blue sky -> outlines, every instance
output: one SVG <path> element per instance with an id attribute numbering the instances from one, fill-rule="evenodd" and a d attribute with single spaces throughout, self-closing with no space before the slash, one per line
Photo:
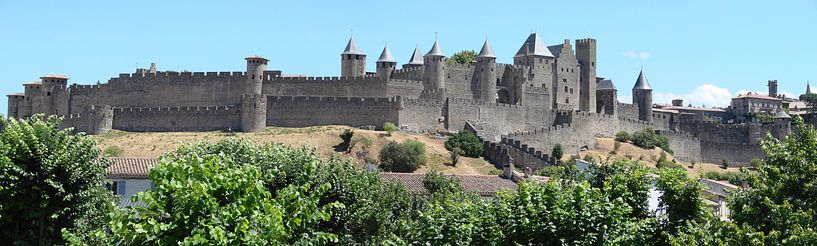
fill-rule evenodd
<path id="1" fill-rule="evenodd" d="M 564 39 L 591 38 L 598 39 L 598 76 L 611 78 L 619 89 L 620 100 L 627 100 L 643 60 L 646 74 L 654 90 L 656 103 L 667 103 L 676 96 L 698 105 L 727 105 L 729 97 L 746 90 L 766 92 L 766 80 L 778 79 L 781 91 L 796 95 L 803 92 L 807 80 L 817 82 L 817 1 L 557 1 L 348 1 L 316 2 L 294 1 L 14 1 L 0 1 L 0 93 L 23 92 L 22 83 L 46 74 L 63 74 L 72 78 L 68 83 L 93 84 L 156 62 L 160 70 L 219 71 L 241 71 L 245 69 L 244 56 L 260 55 L 270 59 L 270 69 L 282 70 L 286 73 L 324 76 L 339 75 L 339 56 L 352 30 L 357 43 L 368 55 L 368 70 L 375 71 L 374 62 L 387 41 L 393 55 L 401 63 L 405 63 L 416 45 L 425 53 L 433 43 L 436 33 L 446 55 L 465 49 L 479 50 L 484 39 L 488 37 L 500 63 L 511 63 L 513 55 L 531 31 L 537 31 L 547 44 L 560 44 Z M 7 101 L 3 97 L 0 107 L 5 111 Z"/>

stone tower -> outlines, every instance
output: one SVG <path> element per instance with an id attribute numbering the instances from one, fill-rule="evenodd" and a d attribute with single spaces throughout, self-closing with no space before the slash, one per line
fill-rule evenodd
<path id="1" fill-rule="evenodd" d="M 637 80 L 632 90 L 632 96 L 633 104 L 637 106 L 638 110 L 639 120 L 651 122 L 652 120 L 652 90 L 642 70 L 639 75 Z"/>
<path id="2" fill-rule="evenodd" d="M 476 67 L 476 73 L 478 74 L 479 94 L 479 99 L 484 102 L 496 102 L 496 57 L 489 44 L 488 40 L 486 39 L 476 59 L 477 60 Z"/>
<path id="3" fill-rule="evenodd" d="M 768 80 L 768 85 L 767 83 L 768 89 L 768 96 L 776 98 L 777 96 L 777 90 L 778 84 L 777 80 Z"/>
<path id="4" fill-rule="evenodd" d="M 240 109 L 240 130 L 244 132 L 252 132 L 263 128 L 266 126 L 267 104 L 267 100 L 266 96 L 259 94 L 243 94 L 241 98 Z"/>
<path id="5" fill-rule="evenodd" d="M 366 54 L 361 50 L 357 48 L 353 38 L 351 36 L 345 49 L 341 55 L 341 76 L 346 77 L 361 77 L 365 75 L 365 66 Z"/>
<path id="6" fill-rule="evenodd" d="M 775 137 L 780 140 L 784 140 L 787 135 L 791 132 L 791 117 L 786 113 L 782 109 L 774 115 L 774 121 L 773 119 L 774 125 L 773 124 L 774 133 Z"/>
<path id="7" fill-rule="evenodd" d="M 243 91 L 244 94 L 261 94 L 264 71 L 267 69 L 268 60 L 262 57 L 258 56 L 251 56 L 244 59 L 247 61 L 247 72 L 246 70 L 247 81 Z"/>
<path id="8" fill-rule="evenodd" d="M 392 56 L 387 46 L 385 46 L 379 58 L 376 62 L 376 67 L 377 65 L 376 72 L 377 76 L 386 80 L 390 78 L 393 71 L 395 70 L 397 62 Z"/>
<path id="9" fill-rule="evenodd" d="M 423 65 L 423 56 L 419 49 L 419 48 L 416 47 L 409 60 L 409 62 L 401 66 L 404 69 L 416 67 L 422 67 Z"/>
<path id="10" fill-rule="evenodd" d="M 424 57 L 424 67 L 425 71 L 424 80 L 424 89 L 445 89 L 445 72 L 444 68 L 445 64 L 445 56 L 442 51 L 439 45 L 436 39 L 431 49 Z"/>
<path id="11" fill-rule="evenodd" d="M 576 55 L 577 59 L 581 65 L 580 72 L 580 87 L 579 85 L 580 102 L 579 106 L 580 110 L 592 112 L 596 109 L 596 62 L 596 39 L 579 39 L 575 41 L 576 45 Z"/>

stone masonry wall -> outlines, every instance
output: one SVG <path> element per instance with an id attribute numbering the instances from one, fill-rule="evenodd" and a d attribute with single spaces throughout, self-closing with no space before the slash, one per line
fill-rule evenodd
<path id="1" fill-rule="evenodd" d="M 178 107 L 146 108 L 128 108 L 118 107 L 114 108 L 113 129 L 138 132 L 149 131 L 163 132 L 164 131 L 202 131 L 225 130 L 238 131 L 240 128 L 240 118 L 237 106 L 211 106 L 209 107 Z"/>
<path id="2" fill-rule="evenodd" d="M 364 126 L 374 126 L 381 129 L 384 122 L 398 122 L 399 98 L 377 98 L 343 97 L 273 96 L 267 96 L 267 126 L 301 127 L 319 125 L 347 125 L 355 127 Z"/>

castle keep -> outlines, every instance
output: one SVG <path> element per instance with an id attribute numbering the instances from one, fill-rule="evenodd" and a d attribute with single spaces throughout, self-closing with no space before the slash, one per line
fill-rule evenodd
<path id="1" fill-rule="evenodd" d="M 380 127 L 385 122 L 393 122 L 406 131 L 425 131 L 443 129 L 457 131 L 465 129 L 476 131 L 486 142 L 487 153 L 497 158 L 515 152 L 517 165 L 531 165 L 548 162 L 547 153 L 554 144 L 560 143 L 570 151 L 592 147 L 595 135 L 612 136 L 620 130 L 634 131 L 650 127 L 669 138 L 679 159 L 712 161 L 727 152 L 739 163 L 757 155 L 754 140 L 767 130 L 781 135 L 788 126 L 788 118 L 782 117 L 772 126 L 737 125 L 725 126 L 679 109 L 653 108 L 652 90 L 644 73 L 640 73 L 633 88 L 633 104 L 617 102 L 617 90 L 611 81 L 596 76 L 596 39 L 567 40 L 557 45 L 546 45 L 537 33 L 533 33 L 523 42 L 513 58 L 513 64 L 498 63 L 489 42 L 485 40 L 475 61 L 468 64 L 447 64 L 445 51 L 437 40 L 425 55 L 415 48 L 409 61 L 399 68 L 388 47 L 384 47 L 376 63 L 375 72 L 366 72 L 366 55 L 351 38 L 340 55 L 341 77 L 318 77 L 284 76 L 280 71 L 268 70 L 269 59 L 257 56 L 245 57 L 247 71 L 217 72 L 161 72 L 154 67 L 123 74 L 97 85 L 68 85 L 68 77 L 57 75 L 44 76 L 37 81 L 24 84 L 25 93 L 8 95 L 8 117 L 24 118 L 40 113 L 64 116 L 64 126 L 92 134 L 104 133 L 111 129 L 127 131 L 255 131 L 268 126 L 298 127 L 333 124 L 361 127 Z M 723 128 L 735 134 L 725 142 L 716 132 Z M 740 155 L 745 150 L 756 151 L 749 155 Z"/>

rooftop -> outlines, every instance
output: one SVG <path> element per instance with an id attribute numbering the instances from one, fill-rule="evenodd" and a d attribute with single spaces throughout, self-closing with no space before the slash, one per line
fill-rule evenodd
<path id="1" fill-rule="evenodd" d="M 112 162 L 111 166 L 108 167 L 107 172 L 107 177 L 125 178 L 137 178 L 146 179 L 148 175 L 149 169 L 157 164 L 157 159 L 149 158 L 116 157 L 109 158 Z"/>
<path id="2" fill-rule="evenodd" d="M 739 95 L 732 99 L 742 99 L 746 98 L 751 99 L 768 100 L 777 101 L 781 101 L 781 99 L 765 95 L 757 94 L 742 94 L 744 95 Z"/>
<path id="3" fill-rule="evenodd" d="M 554 57 L 550 50 L 546 46 L 543 41 L 539 38 L 538 33 L 533 33 L 529 35 L 529 36 L 523 44 L 518 51 L 515 56 L 519 56 L 532 55 L 550 57 Z"/>
<path id="4" fill-rule="evenodd" d="M 40 79 L 47 78 L 51 78 L 64 79 L 68 79 L 70 78 L 64 75 L 46 75 L 39 78 L 42 78 Z"/>

